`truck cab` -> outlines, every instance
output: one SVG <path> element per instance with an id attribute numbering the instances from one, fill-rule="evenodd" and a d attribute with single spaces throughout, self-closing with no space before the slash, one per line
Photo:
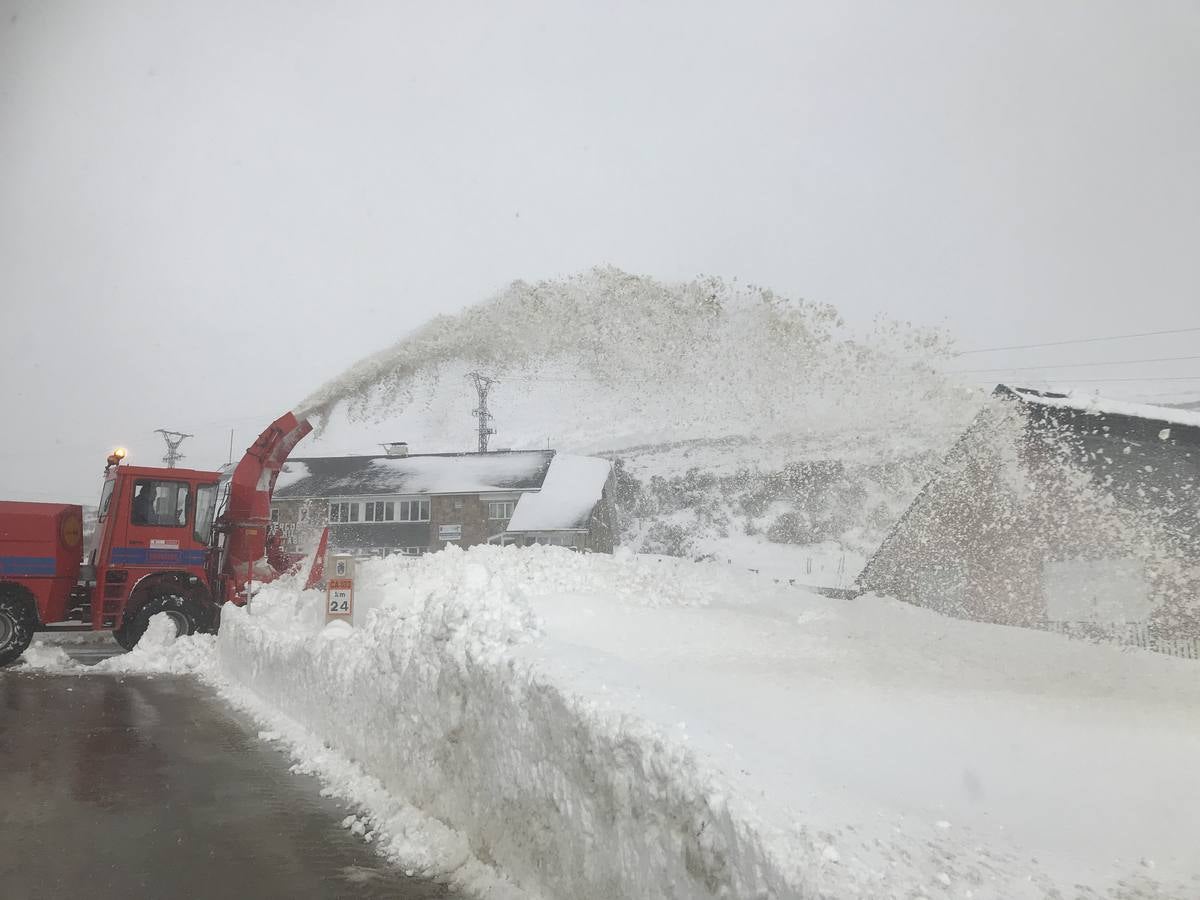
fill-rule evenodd
<path id="1" fill-rule="evenodd" d="M 90 602 L 82 611 L 95 629 L 112 628 L 119 642 L 132 646 L 140 636 L 150 615 L 168 611 L 183 634 L 215 625 L 216 609 L 211 588 L 214 575 L 210 549 L 220 483 L 219 473 L 177 468 L 169 469 L 119 465 L 108 470 L 101 494 L 96 532 L 88 552 L 83 572 L 84 582 L 91 582 Z"/>

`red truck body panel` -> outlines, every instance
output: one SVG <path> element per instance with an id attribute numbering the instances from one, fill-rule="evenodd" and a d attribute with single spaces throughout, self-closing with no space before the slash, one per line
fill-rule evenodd
<path id="1" fill-rule="evenodd" d="M 69 609 L 68 597 L 78 582 L 81 564 L 83 523 L 81 505 L 0 501 L 0 581 L 18 584 L 33 594 L 42 623 L 64 621 Z"/>

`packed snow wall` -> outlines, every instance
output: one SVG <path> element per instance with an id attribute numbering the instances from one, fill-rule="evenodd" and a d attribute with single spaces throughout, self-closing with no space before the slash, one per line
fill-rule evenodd
<path id="1" fill-rule="evenodd" d="M 528 604 L 529 592 L 616 590 L 646 603 L 701 603 L 703 598 L 672 595 L 670 572 L 623 564 L 624 580 L 615 578 L 618 562 L 557 552 L 548 562 L 537 553 L 478 547 L 466 556 L 453 550 L 416 561 L 382 560 L 360 568 L 358 628 L 321 627 L 321 594 L 304 595 L 286 586 L 269 588 L 246 609 L 227 609 L 217 645 L 221 672 L 291 718 L 378 778 L 389 792 L 467 835 L 475 858 L 493 861 L 521 886 L 550 896 L 594 900 L 615 898 L 799 897 L 751 824 L 729 801 L 684 745 L 656 732 L 642 721 L 576 697 L 511 651 L 538 635 L 538 623 Z"/>

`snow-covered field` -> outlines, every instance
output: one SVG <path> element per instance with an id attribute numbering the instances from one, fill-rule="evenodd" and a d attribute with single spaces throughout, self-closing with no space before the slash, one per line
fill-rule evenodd
<path id="1" fill-rule="evenodd" d="M 1200 783 L 1194 768 L 1200 753 L 1200 670 L 1191 662 L 1066 640 L 1055 635 L 963 622 L 883 599 L 831 600 L 730 567 L 658 558 L 585 556 L 554 548 L 482 548 L 365 563 L 359 573 L 355 626 L 323 625 L 321 598 L 286 582 L 267 588 L 244 610 L 227 610 L 219 637 L 175 640 L 153 628 L 138 651 L 102 665 L 121 671 L 198 671 L 263 720 L 265 737 L 287 743 L 303 769 L 324 775 L 331 791 L 362 810 L 345 823 L 404 865 L 484 897 L 652 897 L 1197 897 L 1200 890 Z M 61 648 L 30 650 L 36 659 Z"/>

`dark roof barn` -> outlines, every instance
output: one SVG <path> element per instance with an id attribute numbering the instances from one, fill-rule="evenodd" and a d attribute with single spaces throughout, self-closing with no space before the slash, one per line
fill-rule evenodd
<path id="1" fill-rule="evenodd" d="M 858 587 L 965 618 L 1033 627 L 1082 626 L 1102 632 L 1144 626 L 1161 640 L 1200 637 L 1200 414 L 1193 411 L 1047 393 L 1001 386 L 949 454 L 942 467 L 890 533 L 859 578 Z"/>

